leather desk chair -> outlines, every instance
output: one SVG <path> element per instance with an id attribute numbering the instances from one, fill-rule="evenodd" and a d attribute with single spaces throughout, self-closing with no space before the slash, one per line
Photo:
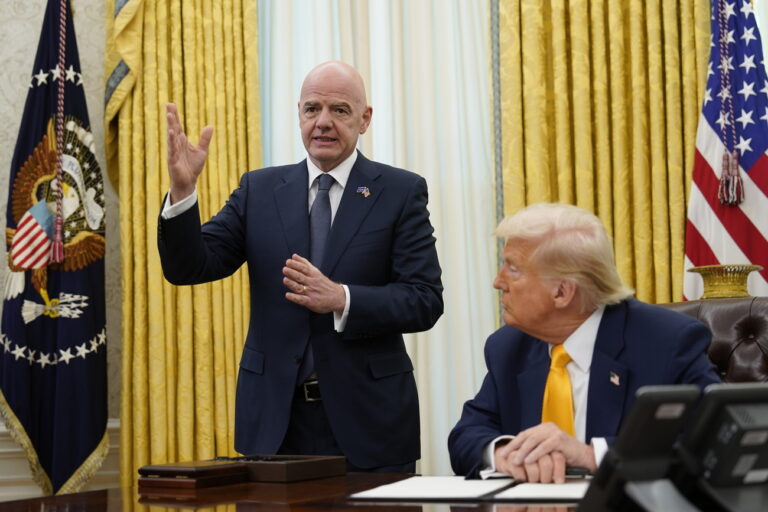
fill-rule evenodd
<path id="1" fill-rule="evenodd" d="M 711 329 L 713 336 L 708 352 L 710 359 L 716 366 L 724 382 L 768 382 L 768 297 L 743 297 L 737 298 L 696 300 L 659 305 L 696 318 Z"/>

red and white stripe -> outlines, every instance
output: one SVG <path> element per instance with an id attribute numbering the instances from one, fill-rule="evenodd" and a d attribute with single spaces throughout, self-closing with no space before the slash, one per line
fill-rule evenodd
<path id="1" fill-rule="evenodd" d="M 51 240 L 33 215 L 28 212 L 22 217 L 17 227 L 17 230 L 12 240 L 10 252 L 12 261 L 14 266 L 24 269 L 36 269 L 41 268 L 47 265 L 49 258 L 49 250 L 51 246 Z"/>
<path id="2" fill-rule="evenodd" d="M 750 294 L 768 296 L 768 154 L 763 154 L 748 172 L 741 171 L 745 194 L 745 200 L 737 206 L 722 205 L 718 200 L 718 188 L 722 166 L 722 159 L 726 149 L 717 134 L 702 115 L 699 121 L 691 192 L 686 229 L 686 244 L 685 267 L 720 264 L 752 264 L 764 266 L 763 271 L 750 273 L 748 287 Z M 695 299 L 701 297 L 702 283 L 699 276 L 686 272 L 684 286 L 685 299 Z"/>

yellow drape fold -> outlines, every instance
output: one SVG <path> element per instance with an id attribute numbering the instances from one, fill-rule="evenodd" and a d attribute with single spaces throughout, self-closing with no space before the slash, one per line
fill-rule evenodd
<path id="1" fill-rule="evenodd" d="M 145 464 L 233 455 L 234 399 L 238 362 L 247 327 L 249 308 L 248 278 L 244 269 L 224 281 L 191 287 L 173 287 L 163 279 L 156 243 L 156 227 L 162 201 L 169 187 L 166 159 L 165 102 L 177 103 L 185 129 L 194 143 L 203 126 L 213 124 L 215 131 L 206 167 L 197 186 L 202 219 L 210 218 L 237 185 L 241 173 L 260 166 L 261 157 L 257 54 L 256 4 L 246 0 L 109 0 L 107 45 L 106 140 L 110 176 L 118 186 L 123 289 L 122 314 L 121 484 L 134 484 L 138 467 Z"/>
<path id="2" fill-rule="evenodd" d="M 685 216 L 697 121 L 703 93 L 709 49 L 709 0 L 628 0 L 622 3 L 608 0 L 499 0 L 500 84 L 504 210 L 507 214 L 536 201 L 556 201 L 575 204 L 595 212 L 603 221 L 614 240 L 618 268 L 628 285 L 635 287 L 638 298 L 651 302 L 678 300 L 682 297 Z"/>

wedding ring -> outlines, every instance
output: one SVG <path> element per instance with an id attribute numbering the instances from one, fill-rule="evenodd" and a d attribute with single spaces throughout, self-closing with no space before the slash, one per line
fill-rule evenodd
<path id="1" fill-rule="evenodd" d="M 304 285 L 303 284 L 302 293 L 306 293 L 307 289 L 307 287 L 308 286 Z"/>

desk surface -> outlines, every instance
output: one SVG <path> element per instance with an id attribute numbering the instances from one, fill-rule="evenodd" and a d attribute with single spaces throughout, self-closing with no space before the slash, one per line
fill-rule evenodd
<path id="1" fill-rule="evenodd" d="M 254 512 L 272 510 L 316 512 L 334 510 L 353 510 L 359 512 L 378 510 L 395 510 L 399 512 L 565 512 L 573 509 L 566 506 L 525 505 L 475 502 L 455 504 L 443 503 L 399 503 L 350 501 L 346 497 L 350 494 L 402 479 L 411 475 L 364 473 L 350 473 L 344 476 L 283 484 L 279 483 L 247 483 L 196 490 L 185 490 L 148 494 L 139 494 L 136 488 L 112 489 L 0 503 L 0 512 L 157 512 L 159 507 L 184 510 L 205 509 L 209 512 Z"/>

